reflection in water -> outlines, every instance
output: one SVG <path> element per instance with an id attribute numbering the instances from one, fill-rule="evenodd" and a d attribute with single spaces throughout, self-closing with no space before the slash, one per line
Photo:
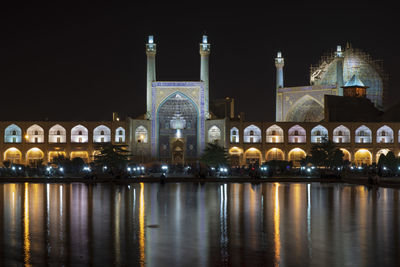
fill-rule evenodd
<path id="1" fill-rule="evenodd" d="M 363 186 L 277 183 L 273 184 L 202 184 L 192 183 L 170 184 L 138 184 L 124 185 L 102 184 L 93 185 L 79 184 L 0 184 L 0 266 L 86 265 L 93 266 L 262 266 L 268 265 L 281 266 L 399 266 L 400 236 L 400 189 L 367 189 Z"/>
<path id="2" fill-rule="evenodd" d="M 145 209 L 144 190 L 144 184 L 140 182 L 140 187 L 139 216 L 139 221 L 140 231 L 139 235 L 140 253 L 140 266 L 144 266 L 145 262 L 145 231 L 144 227 L 145 221 L 144 222 L 145 216 Z"/>
<path id="3" fill-rule="evenodd" d="M 280 252 L 281 248 L 280 241 L 280 214 L 279 195 L 279 184 L 275 183 L 275 197 L 274 216 L 274 233 L 275 253 L 275 266 L 279 266 L 280 262 Z"/>
<path id="4" fill-rule="evenodd" d="M 30 256 L 31 250 L 30 252 L 31 246 L 30 240 L 29 225 L 29 192 L 28 183 L 24 183 L 24 218 L 23 222 L 24 228 L 24 262 L 25 266 L 31 266 L 31 254 Z"/>

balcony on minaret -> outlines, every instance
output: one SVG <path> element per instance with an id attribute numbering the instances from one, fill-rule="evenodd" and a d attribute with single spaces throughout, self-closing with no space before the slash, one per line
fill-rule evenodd
<path id="1" fill-rule="evenodd" d="M 153 35 L 149 35 L 151 36 L 148 36 L 148 43 L 146 45 L 146 53 L 155 54 L 156 52 L 156 44 L 154 43 L 154 39 Z"/>
<path id="2" fill-rule="evenodd" d="M 368 87 L 369 86 L 365 86 L 363 82 L 355 75 L 353 75 L 351 79 L 342 87 L 343 89 L 343 96 L 354 97 L 366 97 L 366 90 Z"/>
<path id="3" fill-rule="evenodd" d="M 201 44 L 200 42 L 200 54 L 203 55 L 208 55 L 210 52 L 210 44 L 208 43 L 208 39 L 207 35 L 203 35 L 202 42 Z"/>

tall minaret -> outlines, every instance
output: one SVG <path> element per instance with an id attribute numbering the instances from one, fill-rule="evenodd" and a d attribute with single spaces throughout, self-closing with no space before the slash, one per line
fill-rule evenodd
<path id="1" fill-rule="evenodd" d="M 276 121 L 280 121 L 284 120 L 281 117 L 281 108 L 282 110 L 281 103 L 281 97 L 279 93 L 278 94 L 278 89 L 284 87 L 283 71 L 284 63 L 284 59 L 281 52 L 279 52 L 278 51 L 276 59 L 275 57 L 276 75 Z"/>
<path id="2" fill-rule="evenodd" d="M 205 114 L 206 118 L 209 118 L 209 66 L 210 45 L 208 42 L 207 37 L 207 36 L 203 34 L 202 43 L 201 42 L 200 45 L 201 67 L 200 65 L 200 80 L 204 82 L 205 96 Z"/>
<path id="3" fill-rule="evenodd" d="M 343 96 L 343 89 L 342 87 L 344 86 L 343 77 L 343 54 L 342 49 L 340 45 L 338 45 L 335 53 L 335 57 L 337 58 L 336 70 L 337 80 L 336 82 L 338 90 L 338 94 L 339 96 Z"/>
<path id="4" fill-rule="evenodd" d="M 148 35 L 148 43 L 146 44 L 147 66 L 147 80 L 146 91 L 147 89 L 146 98 L 146 118 L 149 119 L 151 118 L 152 106 L 152 82 L 156 81 L 156 67 L 155 63 L 156 49 L 156 45 L 154 42 L 154 38 L 151 34 L 149 37 Z"/>

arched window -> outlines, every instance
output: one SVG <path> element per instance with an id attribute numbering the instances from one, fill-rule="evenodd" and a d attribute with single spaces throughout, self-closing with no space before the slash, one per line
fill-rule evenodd
<path id="1" fill-rule="evenodd" d="M 21 128 L 14 124 L 10 124 L 5 130 L 4 141 L 6 143 L 21 143 L 22 141 L 22 132 Z"/>
<path id="2" fill-rule="evenodd" d="M 135 139 L 137 143 L 147 143 L 148 141 L 148 133 L 147 129 L 143 126 L 140 126 L 136 128 L 135 133 Z"/>
<path id="3" fill-rule="evenodd" d="M 104 125 L 99 125 L 101 126 L 97 126 L 93 131 L 93 141 L 96 143 L 100 143 L 111 142 L 111 129 Z"/>
<path id="4" fill-rule="evenodd" d="M 125 129 L 121 127 L 119 127 L 116 129 L 115 142 L 120 143 L 125 142 Z"/>
<path id="5" fill-rule="evenodd" d="M 325 127 L 321 125 L 318 125 L 312 129 L 311 132 L 311 143 L 321 143 L 324 139 L 325 137 L 327 140 L 328 136 L 328 131 Z"/>
<path id="6" fill-rule="evenodd" d="M 233 143 L 239 143 L 239 131 L 236 127 L 232 127 L 234 128 L 231 128 L 230 133 L 230 142 Z"/>
<path id="7" fill-rule="evenodd" d="M 71 142 L 74 143 L 87 143 L 88 141 L 88 129 L 85 127 L 81 125 L 77 125 L 71 129 Z"/>
<path id="8" fill-rule="evenodd" d="M 49 143 L 65 143 L 66 141 L 66 132 L 65 128 L 58 124 L 55 125 L 49 129 Z"/>
<path id="9" fill-rule="evenodd" d="M 350 143 L 350 130 L 346 127 L 342 125 L 340 125 L 333 130 L 333 142 L 338 143 Z"/>
<path id="10" fill-rule="evenodd" d="M 269 143 L 282 143 L 284 140 L 284 133 L 282 128 L 277 125 L 271 125 L 266 131 L 266 142 Z"/>
<path id="11" fill-rule="evenodd" d="M 27 129 L 27 141 L 30 143 L 43 143 L 44 141 L 44 132 L 43 128 L 36 124 L 34 124 Z"/>
<path id="12" fill-rule="evenodd" d="M 244 142 L 247 143 L 261 143 L 261 132 L 260 128 L 254 125 L 250 125 L 244 129 Z"/>
<path id="13" fill-rule="evenodd" d="M 221 140 L 221 130 L 215 125 L 211 127 L 208 132 L 208 142 L 210 143 L 219 142 L 217 141 Z"/>
<path id="14" fill-rule="evenodd" d="M 306 141 L 306 132 L 304 128 L 298 125 L 295 125 L 290 128 L 288 132 L 289 136 L 289 143 L 305 143 Z"/>
<path id="15" fill-rule="evenodd" d="M 371 143 L 372 141 L 372 132 L 369 128 L 364 125 L 363 125 L 356 129 L 355 134 L 355 142 L 358 143 Z"/>
<path id="16" fill-rule="evenodd" d="M 394 139 L 393 135 L 394 135 L 392 128 L 389 127 L 385 125 L 383 126 L 377 130 L 377 143 L 393 143 Z"/>

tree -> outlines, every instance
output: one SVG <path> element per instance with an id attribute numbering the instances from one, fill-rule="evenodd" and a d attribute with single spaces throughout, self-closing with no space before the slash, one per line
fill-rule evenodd
<path id="1" fill-rule="evenodd" d="M 216 143 L 208 143 L 200 159 L 200 161 L 209 166 L 216 167 L 220 166 L 221 165 L 227 165 L 229 161 L 229 157 L 227 151 L 224 147 L 220 146 Z"/>
<path id="2" fill-rule="evenodd" d="M 325 138 L 324 137 L 322 141 L 320 144 L 316 144 L 312 147 L 311 152 L 311 163 L 312 163 L 318 167 L 323 166 L 326 168 L 330 168 L 338 166 L 342 166 L 344 162 L 343 160 L 344 154 L 340 149 L 336 148 L 336 146 L 334 142 Z"/>
<path id="3" fill-rule="evenodd" d="M 102 166 L 106 166 L 112 171 L 119 171 L 126 167 L 127 163 L 131 160 L 128 159 L 131 157 L 130 151 L 126 149 L 129 146 L 120 144 L 116 145 L 111 143 L 104 143 L 99 145 L 95 148 L 101 152 L 97 155 L 95 155 L 95 164 Z"/>
<path id="4" fill-rule="evenodd" d="M 9 168 L 11 164 L 12 163 L 8 160 L 4 160 L 6 161 L 3 161 L 3 165 L 7 168 Z"/>

